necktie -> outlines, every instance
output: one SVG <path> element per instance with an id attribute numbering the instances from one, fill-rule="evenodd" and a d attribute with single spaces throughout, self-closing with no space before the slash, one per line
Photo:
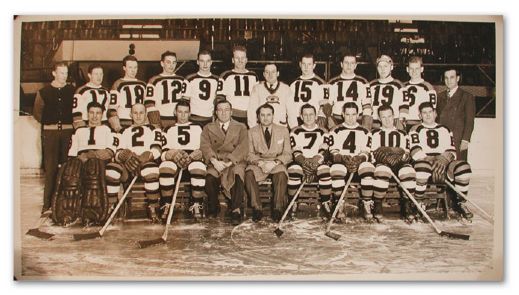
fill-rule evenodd
<path id="1" fill-rule="evenodd" d="M 268 148 L 270 148 L 271 140 L 271 133 L 270 133 L 268 128 L 266 128 L 265 131 L 264 135 L 266 143 L 267 143 Z"/>
<path id="2" fill-rule="evenodd" d="M 227 132 L 227 131 L 224 126 L 226 125 L 222 124 L 221 127 L 222 130 L 225 135 Z"/>

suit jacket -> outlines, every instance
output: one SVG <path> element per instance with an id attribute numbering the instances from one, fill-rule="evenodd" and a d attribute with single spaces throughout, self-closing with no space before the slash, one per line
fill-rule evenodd
<path id="1" fill-rule="evenodd" d="M 462 140 L 470 142 L 470 141 L 474 126 L 475 110 L 475 100 L 473 95 L 459 87 L 458 88 L 452 97 L 448 99 L 447 91 L 440 92 L 438 95 L 437 110 L 438 117 L 437 119 L 438 123 L 447 126 L 453 133 L 455 146 L 459 157 L 459 147 Z"/>
<path id="2" fill-rule="evenodd" d="M 234 184 L 234 178 L 237 174 L 243 181 L 244 179 L 247 155 L 249 150 L 248 143 L 248 133 L 245 125 L 231 119 L 226 135 L 221 129 L 219 121 L 211 122 L 204 127 L 201 135 L 200 150 L 202 151 L 207 168 L 207 173 L 220 178 L 225 193 L 230 193 L 230 190 Z M 220 174 L 213 166 L 210 161 L 213 157 L 226 162 L 231 161 L 233 165 L 225 169 Z"/>
<path id="3" fill-rule="evenodd" d="M 255 177 L 258 182 L 266 179 L 269 174 L 265 173 L 262 170 L 256 163 L 260 160 L 273 160 L 277 159 L 283 163 L 278 165 L 269 173 L 274 174 L 280 172 L 285 172 L 288 176 L 286 165 L 292 161 L 292 153 L 289 135 L 287 128 L 276 124 L 272 124 L 271 139 L 271 143 L 270 148 L 268 147 L 264 137 L 263 129 L 261 125 L 257 125 L 249 130 L 248 142 L 249 141 L 248 165 L 246 171 L 250 170 L 254 172 Z"/>

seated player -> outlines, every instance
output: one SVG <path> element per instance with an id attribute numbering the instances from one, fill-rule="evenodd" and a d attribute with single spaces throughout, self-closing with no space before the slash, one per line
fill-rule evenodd
<path id="1" fill-rule="evenodd" d="M 309 104 L 304 104 L 301 108 L 301 116 L 303 124 L 293 129 L 290 134 L 290 139 L 292 147 L 294 161 L 288 165 L 288 195 L 292 199 L 304 179 L 306 183 L 311 183 L 318 179 L 318 183 L 322 214 L 327 217 L 331 216 L 331 198 L 331 186 L 330 167 L 324 163 L 326 152 L 328 149 L 326 142 L 326 131 L 317 125 L 317 117 L 316 108 Z M 296 214 L 297 202 L 292 209 L 292 215 Z"/>
<path id="2" fill-rule="evenodd" d="M 101 124 L 104 109 L 102 105 L 97 102 L 91 102 L 87 105 L 88 117 L 88 126 L 77 127 L 71 139 L 71 144 L 68 154 L 70 158 L 62 168 L 61 177 L 58 181 L 53 202 L 53 220 L 58 224 L 66 225 L 81 218 L 84 225 L 103 223 L 108 216 L 108 199 L 104 190 L 105 184 L 104 171 L 106 163 L 111 160 L 115 152 L 116 139 L 108 126 Z"/>
<path id="3" fill-rule="evenodd" d="M 161 205 L 164 209 L 162 215 L 162 219 L 166 219 L 171 205 L 176 176 L 179 168 L 187 170 L 191 185 L 191 197 L 189 210 L 195 219 L 201 218 L 204 214 L 204 192 L 206 172 L 206 165 L 203 161 L 202 153 L 200 150 L 200 140 L 202 129 L 199 125 L 189 122 L 190 112 L 190 103 L 186 100 L 182 99 L 176 104 L 175 111 L 177 120 L 176 124 L 164 130 L 164 140 L 161 157 L 162 161 L 159 167 L 160 174 L 161 200 Z"/>
<path id="4" fill-rule="evenodd" d="M 456 159 L 456 151 L 454 145 L 452 132 L 446 127 L 435 122 L 437 115 L 432 103 L 430 102 L 424 102 L 419 105 L 420 116 L 422 123 L 413 127 L 410 133 L 411 145 L 411 156 L 415 162 L 414 167 L 417 174 L 417 183 L 415 195 L 418 201 L 423 198 L 429 179 L 432 175 L 432 183 L 443 183 L 446 177 L 462 192 L 467 194 L 470 180 L 471 168 L 467 162 Z M 465 219 L 470 219 L 474 216 L 469 210 L 465 204 L 466 200 L 449 190 L 453 203 L 453 209 L 462 215 Z"/>
<path id="5" fill-rule="evenodd" d="M 394 120 L 393 109 L 388 105 L 383 105 L 378 108 L 378 116 L 381 122 L 382 127 L 373 131 L 372 138 L 372 149 L 376 167 L 380 170 L 373 183 L 374 193 L 374 217 L 381 223 L 383 219 L 382 203 L 386 195 L 391 177 L 391 170 L 398 176 L 401 181 L 403 186 L 413 195 L 416 187 L 416 173 L 414 169 L 408 162 L 410 159 L 410 143 L 408 135 L 404 131 L 397 129 L 394 125 Z M 413 222 L 415 219 L 414 210 L 412 210 L 411 200 L 404 194 L 401 202 L 401 211 L 404 218 L 407 222 Z"/>
<path id="6" fill-rule="evenodd" d="M 262 205 L 260 199 L 258 182 L 265 181 L 271 174 L 274 194 L 273 199 L 273 204 L 271 212 L 272 219 L 276 222 L 280 220 L 287 204 L 287 200 L 286 196 L 288 175 L 286 166 L 291 159 L 291 151 L 289 135 L 286 127 L 279 125 L 273 123 L 274 113 L 274 108 L 268 102 L 257 108 L 256 115 L 260 123 L 249 130 L 248 136 L 249 144 L 249 151 L 247 159 L 248 163 L 245 176 L 245 188 L 251 200 L 253 211 L 252 221 L 256 222 L 262 219 Z"/>
<path id="7" fill-rule="evenodd" d="M 147 115 L 145 105 L 138 103 L 132 106 L 130 115 L 133 121 L 132 125 L 122 130 L 122 132 L 119 136 L 119 143 L 115 157 L 115 162 L 109 163 L 106 170 L 107 176 L 107 190 L 111 203 L 115 204 L 117 200 L 120 184 L 125 182 L 135 176 L 141 176 L 144 181 L 144 187 L 148 205 L 148 215 L 152 222 L 158 222 L 157 212 L 159 197 L 159 168 L 157 161 L 161 155 L 162 139 L 162 134 L 161 130 L 146 124 Z"/>
<path id="8" fill-rule="evenodd" d="M 336 198 L 340 197 L 345 185 L 345 179 L 348 173 L 357 173 L 353 180 L 360 180 L 361 189 L 359 202 L 360 212 L 366 221 L 371 222 L 373 219 L 372 209 L 373 205 L 373 186 L 374 178 L 384 173 L 383 169 L 379 167 L 375 168 L 373 164 L 368 161 L 372 142 L 372 134 L 366 129 L 358 124 L 358 107 L 356 103 L 348 102 L 343 105 L 343 113 L 344 123 L 333 128 L 330 132 L 328 138 L 328 143 L 333 163 L 330 169 L 330 173 L 332 180 L 332 190 Z"/>

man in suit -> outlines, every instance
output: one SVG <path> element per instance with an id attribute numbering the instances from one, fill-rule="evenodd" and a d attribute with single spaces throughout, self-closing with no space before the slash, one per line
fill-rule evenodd
<path id="1" fill-rule="evenodd" d="M 437 111 L 439 117 L 437 121 L 448 128 L 453 132 L 454 140 L 454 144 L 456 148 L 457 158 L 459 160 L 467 161 L 468 147 L 474 126 L 475 108 L 475 103 L 474 96 L 459 87 L 460 75 L 456 69 L 450 69 L 444 72 L 444 79 L 447 90 L 438 94 Z"/>
<path id="2" fill-rule="evenodd" d="M 292 161 L 292 155 L 288 130 L 285 126 L 273 124 L 274 112 L 274 107 L 268 103 L 266 103 L 257 108 L 256 115 L 260 123 L 249 130 L 249 142 L 248 165 L 246 169 L 245 182 L 245 187 L 248 195 L 250 196 L 253 209 L 253 214 L 252 218 L 254 222 L 261 220 L 262 216 L 261 202 L 259 198 L 259 191 L 258 182 L 264 181 L 269 175 L 272 175 L 274 190 L 273 206 L 271 214 L 273 220 L 277 222 L 281 219 L 282 213 L 286 206 L 287 200 L 287 189 L 288 175 L 286 165 Z"/>
<path id="3" fill-rule="evenodd" d="M 245 125 L 232 119 L 232 106 L 230 102 L 220 96 L 215 101 L 216 121 L 207 124 L 203 129 L 201 136 L 200 149 L 203 153 L 203 157 L 207 166 L 206 184 L 205 189 L 208 196 L 208 217 L 216 217 L 220 209 L 218 198 L 219 189 L 221 184 L 224 194 L 231 199 L 230 209 L 231 213 L 231 221 L 233 225 L 238 225 L 241 221 L 243 212 L 242 208 L 244 188 L 243 184 L 245 175 L 246 159 L 249 151 L 248 142 L 248 133 Z"/>

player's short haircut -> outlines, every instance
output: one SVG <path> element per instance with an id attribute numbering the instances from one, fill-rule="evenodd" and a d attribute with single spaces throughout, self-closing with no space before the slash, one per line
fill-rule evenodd
<path id="1" fill-rule="evenodd" d="M 357 58 L 355 53 L 349 51 L 347 52 L 342 55 L 341 62 L 343 62 L 345 57 L 351 57 L 355 58 L 355 61 L 357 61 Z"/>
<path id="2" fill-rule="evenodd" d="M 357 104 L 353 102 L 347 102 L 343 105 L 342 112 L 344 113 L 346 109 L 355 109 L 358 114 L 359 110 Z"/>
<path id="3" fill-rule="evenodd" d="M 89 103 L 88 103 L 87 107 L 87 111 L 88 111 L 92 108 L 100 108 L 104 113 L 105 109 L 104 106 L 99 103 L 100 102 L 93 101 Z"/>
<path id="4" fill-rule="evenodd" d="M 261 109 L 269 109 L 273 112 L 271 113 L 274 114 L 274 107 L 268 103 L 264 103 L 266 104 L 263 104 L 257 108 L 256 113 L 258 120 L 259 118 L 259 117 Z"/>
<path id="5" fill-rule="evenodd" d="M 161 61 L 164 61 L 167 56 L 172 56 L 176 58 L 177 58 L 177 57 L 176 53 L 168 50 L 161 54 Z"/>
<path id="6" fill-rule="evenodd" d="M 135 107 L 139 105 L 143 106 L 145 113 L 147 113 L 147 109 L 145 105 L 142 103 L 139 102 L 134 104 L 131 106 L 131 111 L 133 111 L 134 107 Z"/>
<path id="7" fill-rule="evenodd" d="M 212 53 L 208 50 L 202 50 L 200 51 L 199 51 L 197 55 L 197 59 L 201 58 L 200 57 L 200 55 L 209 55 L 212 59 Z"/>
<path id="8" fill-rule="evenodd" d="M 315 63 L 315 59 L 313 53 L 306 53 L 300 58 L 300 62 L 302 62 L 303 58 L 311 58 L 313 62 L 314 63 Z"/>
<path id="9" fill-rule="evenodd" d="M 214 101 L 215 108 L 214 109 L 216 114 L 217 105 L 224 103 L 228 103 L 232 110 L 232 106 L 231 102 L 226 99 L 226 96 L 221 94 L 217 94 Z"/>
<path id="10" fill-rule="evenodd" d="M 237 51 L 241 51 L 245 53 L 247 53 L 247 50 L 245 46 L 237 45 L 235 45 L 234 47 L 233 45 L 232 52 L 234 56 L 234 52 Z"/>
<path id="11" fill-rule="evenodd" d="M 183 98 L 181 98 L 177 103 L 175 107 L 175 111 L 177 111 L 179 106 L 183 106 L 188 107 L 189 111 L 190 109 L 190 103 L 187 99 Z"/>
<path id="12" fill-rule="evenodd" d="M 392 114 L 394 114 L 394 110 L 393 109 L 390 105 L 386 104 L 383 104 L 378 108 L 377 113 L 380 118 L 380 113 L 383 111 L 391 110 Z"/>
<path id="13" fill-rule="evenodd" d="M 88 73 L 91 74 L 94 69 L 99 68 L 103 70 L 104 70 L 103 66 L 99 63 L 92 63 L 94 64 L 90 64 L 88 68 Z"/>
<path id="14" fill-rule="evenodd" d="M 313 105 L 306 103 L 302 106 L 301 105 L 300 114 L 302 115 L 304 109 L 311 109 L 313 110 L 316 115 L 316 112 L 317 114 L 316 109 Z"/>
<path id="15" fill-rule="evenodd" d="M 456 76 L 460 76 L 461 75 L 459 69 L 458 69 L 454 67 L 451 67 L 447 68 L 444 72 L 444 76 L 446 72 L 450 71 L 454 71 L 456 75 Z"/>
<path id="16" fill-rule="evenodd" d="M 67 63 L 62 61 L 57 61 L 59 62 L 55 62 L 53 65 L 53 71 L 56 71 L 58 67 L 65 67 L 69 68 L 68 67 Z"/>
<path id="17" fill-rule="evenodd" d="M 409 59 L 408 64 L 413 63 L 420 63 L 420 65 L 423 65 L 423 62 L 422 57 L 417 56 L 413 56 Z"/>
<path id="18" fill-rule="evenodd" d="M 431 102 L 424 102 L 419 105 L 419 112 L 421 113 L 423 109 L 428 108 L 432 108 L 434 112 L 435 109 L 434 106 Z"/>
<path id="19" fill-rule="evenodd" d="M 276 67 L 276 71 L 280 71 L 279 70 L 276 64 L 272 62 L 268 63 L 266 63 L 264 69 L 268 66 L 270 65 L 274 65 Z"/>
<path id="20" fill-rule="evenodd" d="M 122 61 L 124 67 L 125 66 L 126 66 L 127 61 L 133 61 L 138 62 L 137 58 L 135 56 L 131 55 L 128 55 L 124 57 Z"/>

